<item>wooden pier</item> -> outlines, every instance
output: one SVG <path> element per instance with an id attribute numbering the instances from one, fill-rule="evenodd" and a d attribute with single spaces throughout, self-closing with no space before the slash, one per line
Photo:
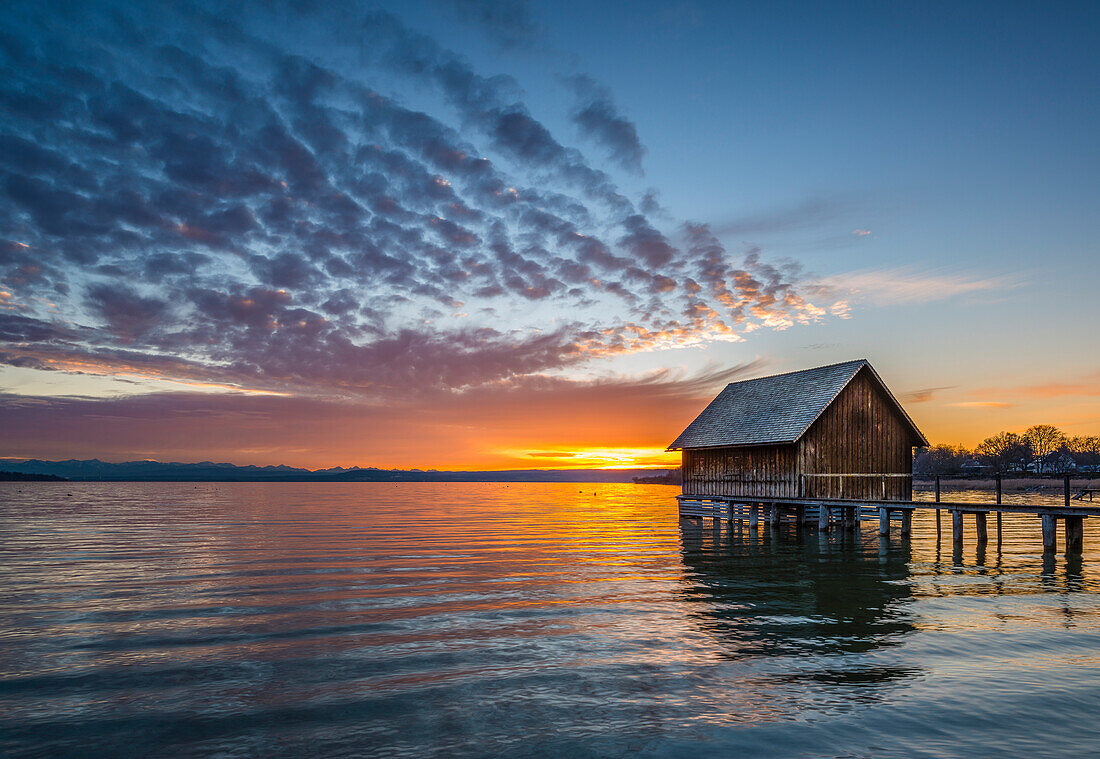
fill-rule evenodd
<path id="1" fill-rule="evenodd" d="M 1057 522 L 1063 522 L 1066 555 L 1080 555 L 1083 548 L 1083 519 L 1100 516 L 1100 505 L 1071 494 L 1070 483 L 1067 475 L 1062 505 L 1043 504 L 1039 505 L 1003 503 L 999 478 L 996 484 L 996 500 L 991 503 L 941 501 L 937 478 L 934 501 L 813 498 L 747 498 L 743 496 L 678 495 L 680 516 L 747 522 L 750 527 L 757 527 L 762 522 L 770 528 L 777 528 L 784 523 L 816 527 L 824 532 L 836 527 L 848 530 L 857 530 L 861 521 L 878 521 L 878 535 L 889 538 L 893 522 L 900 522 L 900 534 L 906 537 L 911 531 L 913 512 L 919 509 L 935 511 L 937 538 L 941 535 L 941 511 L 950 514 L 953 547 L 960 550 L 963 544 L 964 518 L 973 515 L 978 545 L 985 545 L 989 539 L 987 518 L 989 513 L 996 514 L 997 542 L 1001 541 L 1001 515 L 1005 513 L 1032 515 L 1038 518 L 1041 528 L 1043 552 L 1054 552 L 1057 548 Z"/>

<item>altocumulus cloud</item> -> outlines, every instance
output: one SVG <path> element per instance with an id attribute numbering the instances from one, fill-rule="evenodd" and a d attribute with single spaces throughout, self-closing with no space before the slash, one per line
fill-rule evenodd
<path id="1" fill-rule="evenodd" d="M 23 2 L 7 9 L 0 45 L 4 72 L 0 91 L 0 361 L 12 366 L 99 373 L 124 373 L 316 396 L 366 400 L 511 387 L 616 354 L 717 340 L 736 340 L 756 327 L 814 321 L 826 313 L 828 292 L 800 285 L 798 270 L 767 265 L 756 252 L 732 255 L 703 224 L 664 225 L 652 218 L 652 202 L 633 199 L 579 150 L 560 141 L 529 109 L 510 77 L 481 75 L 460 57 L 382 10 L 304 10 L 297 4 L 148 6 L 127 3 L 53 7 Z M 623 166 L 638 171 L 645 147 L 604 88 L 581 76 L 569 81 L 578 98 L 572 117 L 583 133 Z M 518 39 L 533 31 L 526 14 L 484 18 Z M 411 87 L 433 94 L 440 108 L 415 108 L 395 94 Z M 455 3 L 465 15 L 485 16 L 484 3 Z"/>

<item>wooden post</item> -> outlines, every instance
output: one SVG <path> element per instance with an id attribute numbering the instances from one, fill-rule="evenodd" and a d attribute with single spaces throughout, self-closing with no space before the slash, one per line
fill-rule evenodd
<path id="1" fill-rule="evenodd" d="M 851 531 L 859 532 L 860 526 L 860 521 L 859 506 L 853 506 L 847 508 L 849 516 L 849 521 L 848 526 Z"/>
<path id="2" fill-rule="evenodd" d="M 749 524 L 750 528 L 757 528 L 759 524 L 759 505 L 755 503 L 752 503 L 749 508 Z"/>
<path id="3" fill-rule="evenodd" d="M 774 529 L 778 528 L 780 523 L 780 511 L 778 503 L 772 503 L 770 506 L 770 526 Z"/>
<path id="4" fill-rule="evenodd" d="M 818 527 L 820 531 L 829 531 L 829 522 L 830 514 L 828 505 L 824 503 L 819 504 Z"/>
<path id="5" fill-rule="evenodd" d="M 1065 473 L 1064 478 L 1064 502 L 1066 509 L 1070 508 L 1070 502 L 1071 498 L 1070 489 L 1070 475 Z"/>
<path id="6" fill-rule="evenodd" d="M 1053 514 L 1042 514 L 1043 549 L 1045 553 L 1053 553 L 1056 549 L 1056 520 Z"/>
<path id="7" fill-rule="evenodd" d="M 941 510 L 937 508 L 936 511 L 936 524 L 937 542 L 938 544 L 941 534 Z M 937 476 L 935 482 L 935 502 L 940 503 L 940 487 L 939 476 Z"/>
<path id="8" fill-rule="evenodd" d="M 1082 553 L 1083 547 L 1083 517 L 1079 516 L 1067 516 L 1064 520 L 1065 524 L 1066 546 L 1066 555 L 1078 555 Z"/>
<path id="9" fill-rule="evenodd" d="M 975 514 L 976 526 L 976 534 L 978 543 L 983 544 L 988 543 L 987 516 L 987 512 L 979 512 Z"/>
<path id="10" fill-rule="evenodd" d="M 889 509 L 880 506 L 879 511 L 879 535 L 889 537 L 889 524 L 890 526 L 889 518 L 890 514 Z"/>
<path id="11" fill-rule="evenodd" d="M 884 474 L 881 478 L 881 496 L 883 500 L 886 500 L 886 478 Z"/>
<path id="12" fill-rule="evenodd" d="M 953 545 L 960 550 L 963 542 L 963 516 L 961 511 L 957 509 L 952 511 L 952 535 Z"/>
<path id="13" fill-rule="evenodd" d="M 911 534 L 911 530 L 913 513 L 913 509 L 905 509 L 901 511 L 902 516 L 901 533 L 903 536 L 907 536 Z"/>
<path id="14" fill-rule="evenodd" d="M 997 544 L 999 548 L 1002 543 L 1002 517 L 1003 515 L 1001 511 L 997 511 L 996 519 L 997 535 Z M 1002 502 L 1002 478 L 1000 472 L 996 476 L 996 502 L 999 506 Z"/>

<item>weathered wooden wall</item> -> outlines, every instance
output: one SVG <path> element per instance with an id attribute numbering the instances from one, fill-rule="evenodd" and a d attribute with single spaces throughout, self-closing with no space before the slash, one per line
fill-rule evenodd
<path id="1" fill-rule="evenodd" d="M 684 450 L 682 459 L 683 493 L 699 495 L 723 495 L 771 497 L 799 497 L 796 469 L 796 445 L 762 446 Z"/>
<path id="2" fill-rule="evenodd" d="M 804 497 L 897 499 L 908 500 L 912 494 L 911 477 L 883 477 L 875 475 L 888 474 L 912 475 L 912 438 L 907 424 L 866 368 L 861 370 L 798 442 L 797 469 L 803 476 L 803 493 Z M 813 476 L 823 474 L 833 475 L 844 474 L 872 475 L 859 477 Z"/>
<path id="3" fill-rule="evenodd" d="M 683 450 L 682 459 L 683 494 L 703 495 L 796 498 L 842 498 L 908 500 L 912 497 L 911 477 L 882 475 L 912 475 L 912 439 L 908 425 L 866 368 L 861 370 L 796 444 Z"/>

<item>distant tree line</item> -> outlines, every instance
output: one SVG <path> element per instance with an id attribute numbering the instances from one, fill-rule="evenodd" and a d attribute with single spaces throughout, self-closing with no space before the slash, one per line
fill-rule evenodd
<path id="1" fill-rule="evenodd" d="M 654 484 L 677 485 L 682 485 L 681 468 L 669 469 L 664 475 L 632 477 L 635 484 Z"/>
<path id="2" fill-rule="evenodd" d="M 0 471 L 0 481 L 17 481 L 21 482 L 32 481 L 66 481 L 65 478 L 48 474 L 31 474 L 19 472 Z"/>
<path id="3" fill-rule="evenodd" d="M 964 447 L 941 444 L 918 449 L 914 462 L 914 474 L 939 475 L 993 473 L 1046 473 L 1072 471 L 1100 471 L 1100 436 L 1067 436 L 1057 427 L 1045 424 L 1032 426 L 1021 433 L 1001 432 L 984 440 L 971 450 Z"/>

